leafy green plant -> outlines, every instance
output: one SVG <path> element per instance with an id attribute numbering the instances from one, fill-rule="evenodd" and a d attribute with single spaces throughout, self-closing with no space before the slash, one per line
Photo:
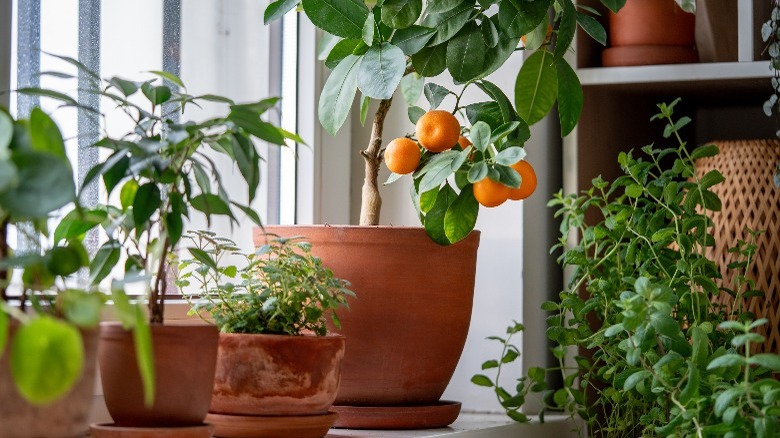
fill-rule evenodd
<path id="1" fill-rule="evenodd" d="M 298 238 L 284 238 L 268 235 L 267 242 L 252 254 L 241 254 L 233 242 L 206 231 L 197 231 L 185 235 L 195 246 L 188 248 L 192 258 L 181 261 L 176 284 L 181 288 L 197 286 L 197 294 L 183 294 L 193 306 L 189 314 L 196 314 L 207 320 L 212 319 L 222 333 L 238 333 L 299 335 L 310 332 L 321 336 L 327 333 L 326 320 L 329 315 L 335 327 L 341 327 L 335 310 L 347 304 L 346 298 L 354 295 L 346 281 L 336 278 L 320 259 L 312 255 L 310 244 Z M 228 256 L 240 257 L 242 264 L 241 268 L 226 262 Z"/>
<path id="2" fill-rule="evenodd" d="M 708 145 L 692 149 L 680 138 L 679 131 L 691 121 L 688 117 L 673 119 L 673 109 L 677 102 L 659 105 L 660 113 L 652 118 L 665 121 L 664 137 L 676 140 L 676 146 L 661 148 L 650 145 L 642 148 L 647 158 L 634 157 L 633 153 L 621 153 L 618 159 L 624 174 L 611 183 L 596 177 L 591 188 L 578 195 L 557 195 L 550 203 L 563 218 L 561 242 L 553 249 L 564 248 L 560 262 L 573 270 L 571 282 L 558 301 L 544 303 L 543 309 L 549 312 L 547 336 L 558 345 L 552 350 L 560 365 L 551 369 L 531 368 L 510 394 L 498 380 L 484 375 L 474 376 L 475 383 L 492 388 L 511 416 L 519 421 L 527 420 L 518 410 L 530 392 L 542 393 L 547 409 L 561 409 L 585 419 L 592 431 L 604 436 L 680 436 L 773 437 L 780 433 L 780 382 L 772 378 L 772 373 L 780 371 L 780 355 L 754 352 L 753 346 L 765 341 L 755 330 L 766 322 L 748 311 L 744 300 L 761 294 L 746 274 L 757 248 L 752 241 L 742 242 L 732 250 L 742 258 L 728 267 L 738 271 L 734 284 L 719 288 L 715 280 L 721 277 L 716 264 L 705 257 L 705 249 L 714 244 L 708 212 L 720 210 L 720 199 L 709 189 L 724 180 L 716 169 L 699 178 L 694 171 L 694 159 L 718 154 L 717 146 Z M 501 360 L 485 362 L 483 368 L 500 370 L 518 356 L 504 354 Z M 731 294 L 733 305 L 718 305 L 711 299 L 721 293 Z M 563 377 L 563 388 L 553 388 L 545 382 L 555 373 Z M 570 233 L 578 233 L 579 243 L 568 249 L 566 243 Z M 597 211 L 600 219 L 592 224 L 586 220 L 586 211 Z M 578 350 L 573 362 L 565 360 L 568 349 Z M 511 339 L 496 338 L 511 351 Z"/>
<path id="3" fill-rule="evenodd" d="M 84 361 L 84 352 L 79 328 L 94 328 L 99 322 L 105 298 L 103 294 L 72 287 L 74 274 L 89 264 L 89 257 L 82 243 L 83 234 L 74 234 L 65 239 L 57 239 L 57 230 L 53 240 L 47 219 L 61 207 L 76 206 L 73 215 L 87 216 L 78 203 L 72 169 L 66 155 L 62 136 L 56 124 L 45 112 L 37 108 L 32 111 L 28 120 L 15 120 L 4 110 L 0 108 L 0 357 L 6 356 L 13 379 L 20 394 L 31 403 L 44 404 L 55 400 L 69 391 L 80 377 Z M 9 242 L 9 236 L 15 225 L 31 224 L 17 228 L 22 232 L 28 231 L 32 242 L 42 235 L 49 237 L 41 249 L 18 254 Z M 9 293 L 14 269 L 22 272 L 16 296 Z M 12 320 L 16 320 L 13 337 L 9 335 Z"/>
<path id="4" fill-rule="evenodd" d="M 394 94 L 399 87 L 409 107 L 410 120 L 416 123 L 425 110 L 414 105 L 424 92 L 431 109 L 439 108 L 446 96 L 455 96 L 455 106 L 448 109 L 473 125 L 466 132 L 474 146 L 435 154 L 426 152 L 416 174 L 412 196 L 426 230 L 440 244 L 454 243 L 467 235 L 474 227 L 479 209 L 471 185 L 486 178 L 516 189 L 522 180 L 510 165 L 523 158 L 523 146 L 530 136 L 529 125 L 541 120 L 557 101 L 562 135 L 567 135 L 577 123 L 582 107 L 582 89 L 575 72 L 564 58 L 571 44 L 578 25 L 601 44 L 606 44 L 606 32 L 594 17 L 597 11 L 569 0 L 377 0 L 276 0 L 266 8 L 265 22 L 270 23 L 296 7 L 306 13 L 314 25 L 326 32 L 320 56 L 332 70 L 319 99 L 319 116 L 322 126 L 334 135 L 347 119 L 358 89 L 361 93 L 360 118 L 365 123 L 371 100 L 380 101 L 373 119 L 371 139 L 361 154 L 365 161 L 365 177 L 362 193 L 360 225 L 378 225 L 381 205 L 377 179 L 384 152 L 382 140 L 385 118 L 391 106 Z M 500 88 L 485 78 L 503 65 L 513 53 L 521 50 L 531 52 L 517 76 L 514 104 Z M 457 92 L 425 80 L 448 72 L 460 87 Z M 463 90 L 474 85 L 485 94 L 486 100 L 462 105 Z M 605 5 L 616 12 L 626 1 L 602 0 Z M 448 177 L 455 174 L 459 192 L 449 184 Z M 527 37 L 524 45 L 520 44 L 522 35 Z M 393 174 L 389 183 L 399 177 Z"/>

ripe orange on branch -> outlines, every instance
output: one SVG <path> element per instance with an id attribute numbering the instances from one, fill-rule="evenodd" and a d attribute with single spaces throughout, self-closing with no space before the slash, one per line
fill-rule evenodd
<path id="1" fill-rule="evenodd" d="M 520 186 L 515 189 L 511 189 L 508 198 L 512 200 L 521 200 L 529 197 L 535 190 L 537 186 L 537 177 L 533 168 L 527 161 L 522 160 L 510 166 L 520 174 L 522 180 Z"/>
<path id="2" fill-rule="evenodd" d="M 441 152 L 449 149 L 457 144 L 460 136 L 460 124 L 456 117 L 447 111 L 438 110 L 427 111 L 417 122 L 416 127 L 416 136 L 418 141 L 422 147 L 431 152 Z"/>
<path id="3" fill-rule="evenodd" d="M 419 147 L 415 141 L 408 138 L 403 137 L 394 139 L 386 148 L 384 154 L 384 159 L 389 170 L 398 174 L 408 174 L 414 172 L 419 164 L 421 157 L 421 153 Z"/>
<path id="4" fill-rule="evenodd" d="M 476 199 L 480 204 L 486 207 L 496 207 L 504 203 L 508 198 L 511 188 L 499 182 L 494 181 L 488 177 L 486 177 L 481 180 L 473 184 L 473 192 Z"/>

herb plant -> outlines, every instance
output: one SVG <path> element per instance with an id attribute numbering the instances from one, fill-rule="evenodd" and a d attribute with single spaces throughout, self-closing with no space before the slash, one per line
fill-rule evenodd
<path id="1" fill-rule="evenodd" d="M 690 149 L 678 132 L 691 121 L 688 117 L 673 119 L 674 103 L 659 105 L 660 112 L 652 119 L 665 121 L 664 138 L 673 138 L 675 145 L 664 149 L 651 145 L 641 148 L 646 157 L 635 157 L 633 153 L 620 153 L 618 160 L 624 174 L 611 183 L 599 178 L 593 179 L 593 187 L 578 195 L 557 195 L 550 203 L 563 218 L 560 243 L 555 247 L 565 249 L 559 261 L 574 271 L 568 288 L 560 293 L 560 301 L 544 303 L 543 310 L 551 312 L 547 337 L 557 344 L 552 350 L 560 365 L 551 369 L 531 368 L 511 392 L 503 388 L 497 377 L 474 376 L 474 383 L 492 388 L 511 417 L 519 421 L 528 420 L 519 410 L 530 392 L 543 393 L 547 409 L 561 409 L 585 419 L 593 434 L 610 437 L 655 436 L 703 437 L 708 436 L 740 437 L 744 436 L 775 437 L 780 433 L 780 381 L 773 379 L 772 372 L 780 372 L 780 355 L 755 353 L 752 347 L 765 341 L 755 330 L 766 322 L 746 310 L 745 299 L 761 294 L 746 275 L 756 248 L 752 241 L 742 242 L 733 250 L 742 258 L 728 267 L 738 271 L 735 282 L 720 289 L 714 280 L 721 277 L 716 264 L 705 257 L 705 249 L 714 244 L 708 212 L 721 209 L 721 201 L 709 188 L 724 181 L 717 169 L 697 178 L 693 160 L 719 153 L 716 146 L 710 145 Z M 505 347 L 501 359 L 485 362 L 482 368 L 500 370 L 519 356 L 510 336 L 523 328 L 516 324 L 508 329 L 509 338 L 494 338 Z M 733 295 L 733 304 L 727 307 L 715 303 L 712 298 L 722 293 Z M 562 376 L 563 388 L 549 387 L 546 381 L 554 373 Z M 579 240 L 575 247 L 565 247 L 570 233 L 577 233 Z M 588 211 L 598 212 L 599 220 L 592 223 L 585 219 Z M 572 362 L 565 354 L 571 350 L 578 351 Z"/>
<path id="2" fill-rule="evenodd" d="M 336 328 L 341 326 L 335 310 L 347 304 L 347 297 L 354 296 L 346 281 L 336 278 L 320 259 L 312 255 L 310 244 L 298 238 L 285 238 L 269 235 L 266 243 L 253 254 L 241 254 L 233 242 L 206 231 L 196 231 L 185 236 L 195 246 L 188 248 L 192 258 L 180 262 L 177 285 L 183 289 L 194 285 L 198 291 L 195 295 L 183 294 L 193 306 L 189 313 L 211 318 L 221 332 L 234 333 L 298 335 L 310 333 L 321 336 L 327 333 L 326 323 L 328 315 Z M 226 262 L 229 256 L 239 257 L 242 262 L 241 267 Z"/>

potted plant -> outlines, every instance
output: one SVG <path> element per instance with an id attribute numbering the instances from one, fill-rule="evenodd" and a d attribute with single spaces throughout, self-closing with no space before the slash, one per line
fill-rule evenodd
<path id="1" fill-rule="evenodd" d="M 85 433 L 93 396 L 99 324 L 104 297 L 90 288 L 77 287 L 73 275 L 90 262 L 82 243 L 83 233 L 68 229 L 65 220 L 52 230 L 48 218 L 62 207 L 76 206 L 70 217 L 78 216 L 85 222 L 102 220 L 100 215 L 78 205 L 72 170 L 66 156 L 62 136 L 54 121 L 44 112 L 37 108 L 31 112 L 29 120 L 14 120 L 4 109 L 0 109 L 0 400 L 0 437 L 74 436 Z M 31 240 L 47 235 L 43 248 L 22 252 L 9 239 L 17 229 L 28 233 Z M 14 271 L 21 273 L 20 281 L 12 281 Z"/>
<path id="2" fill-rule="evenodd" d="M 279 235 L 303 235 L 313 243 L 315 252 L 341 277 L 349 280 L 361 298 L 345 316 L 343 333 L 351 340 L 337 403 L 342 426 L 411 428 L 444 426 L 458 417 L 458 403 L 438 403 L 455 369 L 468 333 L 472 303 L 478 234 L 473 232 L 480 206 L 497 206 L 508 199 L 512 190 L 531 192 L 535 179 L 524 160 L 523 145 L 530 136 L 529 125 L 540 121 L 557 102 L 563 136 L 575 127 L 582 107 L 582 91 L 575 73 L 564 57 L 572 42 L 578 24 L 603 45 L 607 36 L 589 8 L 579 8 L 571 1 L 458 0 L 450 1 L 390 0 L 372 2 L 357 0 L 281 0 L 272 2 L 265 11 L 266 24 L 299 7 L 325 35 L 323 56 L 331 70 L 319 100 L 319 122 L 334 135 L 345 121 L 360 89 L 360 117 L 364 122 L 372 101 L 378 101 L 369 142 L 361 153 L 366 165 L 359 227 L 269 228 Z M 412 198 L 423 228 L 380 227 L 379 168 L 384 160 L 393 172 L 389 183 L 399 178 L 401 173 L 411 173 L 414 180 Z M 530 53 L 518 74 L 514 104 L 498 86 L 486 79 L 518 49 Z M 417 125 L 415 134 L 392 133 L 390 143 L 383 138 L 385 119 L 399 87 L 407 101 L 410 120 Z M 446 71 L 460 85 L 454 92 L 429 80 Z M 462 91 L 475 86 L 486 95 L 483 101 L 465 103 Z M 427 111 L 415 105 L 423 92 L 430 106 Z M 402 305 L 408 312 L 387 312 L 388 308 Z M 379 343 L 389 346 L 384 352 L 374 348 Z M 520 45 L 521 37 L 527 35 L 526 44 Z M 378 418 L 393 420 L 379 424 Z"/>
<path id="3" fill-rule="evenodd" d="M 780 355 L 755 352 L 765 338 L 755 331 L 768 321 L 756 318 L 745 304 L 760 293 L 748 275 L 756 256 L 755 233 L 731 250 L 740 258 L 729 266 L 734 282 L 720 290 L 714 281 L 720 277 L 717 264 L 706 257 L 707 249 L 716 243 L 711 232 L 711 213 L 720 210 L 721 202 L 712 189 L 725 180 L 716 168 L 699 177 L 694 166 L 695 159 L 717 155 L 719 149 L 712 144 L 690 149 L 678 133 L 691 119 L 672 117 L 675 103 L 659 105 L 660 113 L 653 118 L 666 122 L 664 137 L 674 139 L 671 147 L 644 146 L 645 157 L 635 157 L 633 153 L 621 153 L 618 159 L 625 174 L 610 183 L 596 177 L 591 188 L 578 195 L 557 195 L 550 203 L 564 219 L 560 247 L 565 247 L 570 232 L 579 233 L 580 243 L 566 248 L 560 260 L 575 271 L 569 287 L 561 293 L 561 301 L 544 303 L 543 309 L 551 313 L 547 335 L 556 345 L 553 350 L 561 365 L 552 369 L 531 368 L 518 383 L 515 391 L 505 389 L 503 383 L 484 375 L 475 376 L 473 382 L 492 388 L 512 419 L 528 421 L 519 410 L 530 392 L 541 392 L 549 408 L 561 409 L 585 419 L 592 432 L 602 436 L 743 436 L 774 437 L 780 432 L 780 382 L 771 377 L 780 370 Z M 485 362 L 482 368 L 499 370 L 519 357 L 509 338 L 496 338 L 505 347 L 501 358 Z M 580 350 L 573 365 L 563 359 L 570 346 Z M 546 383 L 553 374 L 562 377 L 563 388 L 554 388 Z M 721 292 L 733 296 L 732 306 L 724 306 L 716 299 Z M 588 220 L 585 212 L 595 209 L 602 215 L 596 222 Z M 509 329 L 510 336 L 523 328 L 517 324 Z"/>
<path id="4" fill-rule="evenodd" d="M 327 332 L 326 320 L 331 320 L 336 327 L 340 326 L 336 309 L 346 305 L 346 296 L 354 296 L 345 281 L 337 278 L 311 251 L 311 245 L 298 238 L 284 238 L 268 235 L 264 244 L 254 254 L 241 254 L 233 242 L 205 230 L 185 236 L 194 245 L 188 249 L 192 258 L 183 260 L 179 265 L 177 285 L 185 290 L 193 286 L 197 291 L 183 294 L 193 306 L 191 311 L 218 328 L 220 335 L 215 382 L 208 421 L 216 426 L 216 435 L 225 437 L 243 436 L 250 431 L 256 436 L 283 436 L 295 431 L 296 436 L 323 437 L 334 422 L 337 415 L 329 411 L 336 396 L 345 348 L 345 337 Z M 240 268 L 226 260 L 231 256 L 240 258 Z"/>
<path id="5" fill-rule="evenodd" d="M 278 103 L 277 97 L 240 105 L 227 98 L 211 95 L 195 96 L 188 94 L 181 79 L 167 72 L 151 72 L 154 78 L 137 82 L 115 77 L 104 80 L 71 59 L 90 79 L 88 90 L 109 101 L 131 121 L 132 129 L 123 136 L 114 137 L 106 135 L 94 145 L 108 153 L 108 157 L 88 172 L 83 185 L 101 179 L 109 200 L 117 193 L 119 202 L 99 208 L 106 219 L 100 223 L 108 238 L 97 252 L 90 265 L 90 280 L 95 285 L 110 276 L 115 308 L 132 310 L 120 312 L 120 323 L 103 323 L 99 355 L 105 400 L 115 424 L 93 426 L 93 434 L 120 433 L 122 427 L 188 427 L 207 437 L 210 429 L 202 424 L 210 403 L 217 350 L 218 334 L 215 327 L 201 324 L 181 325 L 164 325 L 164 310 L 168 287 L 167 255 L 175 251 L 182 235 L 185 220 L 198 211 L 210 221 L 213 216 L 225 216 L 235 223 L 238 211 L 260 226 L 259 216 L 248 206 L 254 198 L 259 180 L 259 156 L 254 143 L 255 139 L 281 145 L 288 139 L 302 141 L 299 137 L 262 120 L 261 116 Z M 246 204 L 231 198 L 223 184 L 219 170 L 209 154 L 223 156 L 235 163 L 248 188 Z M 203 102 L 215 102 L 229 105 L 227 115 L 199 121 L 178 122 L 174 114 L 182 113 L 186 107 Z M 121 291 L 127 287 L 138 287 L 147 293 L 148 315 L 132 305 Z M 76 103 L 69 96 L 45 90 L 35 89 L 26 91 L 58 99 L 68 105 Z M 72 227 L 85 231 L 99 226 L 74 217 Z M 121 259 L 123 275 L 111 276 Z M 187 357 L 199 357 L 183 366 L 182 360 Z M 136 104 L 136 97 L 146 103 Z"/>

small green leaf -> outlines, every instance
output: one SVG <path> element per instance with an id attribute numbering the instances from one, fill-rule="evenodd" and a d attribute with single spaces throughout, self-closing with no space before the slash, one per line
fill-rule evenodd
<path id="1" fill-rule="evenodd" d="M 362 35 L 362 39 L 365 44 L 369 46 L 373 45 L 374 36 L 376 27 L 373 11 L 370 11 L 366 20 L 363 26 Z"/>
<path id="2" fill-rule="evenodd" d="M 232 212 L 228 204 L 225 203 L 219 196 L 212 194 L 200 194 L 190 200 L 192 207 L 199 211 L 203 212 L 206 216 L 217 215 L 223 215 L 232 216 Z"/>
<path id="3" fill-rule="evenodd" d="M 315 26 L 331 34 L 346 38 L 361 38 L 363 27 L 369 12 L 365 4 L 362 0 L 302 0 L 303 8 L 306 14 Z"/>
<path id="4" fill-rule="evenodd" d="M 270 3 L 264 12 L 264 24 L 268 24 L 280 18 L 299 4 L 301 0 L 277 0 Z"/>
<path id="5" fill-rule="evenodd" d="M 422 11 L 422 0 L 385 0 L 381 6 L 381 18 L 382 22 L 395 29 L 402 29 L 407 28 L 414 24 L 419 17 Z"/>
<path id="6" fill-rule="evenodd" d="M 360 121 L 361 125 L 365 126 L 365 122 L 367 118 L 369 107 L 371 101 L 370 97 L 366 96 L 362 96 L 364 97 L 361 99 L 360 114 Z"/>
<path id="7" fill-rule="evenodd" d="M 29 126 L 30 143 L 33 149 L 40 152 L 50 153 L 63 160 L 68 160 L 63 139 L 59 129 L 54 121 L 41 109 L 36 107 L 32 111 L 30 115 Z"/>
<path id="8" fill-rule="evenodd" d="M 497 368 L 499 365 L 498 361 L 494 360 L 489 360 L 485 362 L 484 362 L 481 367 L 482 370 Z"/>
<path id="9" fill-rule="evenodd" d="M 507 166 L 511 166 L 526 157 L 526 152 L 524 148 L 518 147 L 510 147 L 503 150 L 496 155 L 495 159 L 497 163 Z"/>
<path id="10" fill-rule="evenodd" d="M 10 366 L 12 375 L 20 394 L 31 403 L 42 404 L 52 402 L 70 390 L 79 378 L 84 361 L 84 354 L 81 336 L 75 327 L 46 316 L 39 316 L 21 327 L 16 333 L 11 344 L 10 355 Z"/>
<path id="11" fill-rule="evenodd" d="M 357 39 L 344 39 L 337 43 L 328 54 L 324 64 L 330 69 L 334 69 L 342 60 L 348 56 L 353 55 L 357 47 L 361 44 L 361 40 Z"/>
<path id="12" fill-rule="evenodd" d="M 736 366 L 741 366 L 745 365 L 745 358 L 739 355 L 735 354 L 726 354 L 721 356 L 714 359 L 708 364 L 707 369 L 710 370 L 717 368 L 731 367 Z"/>
<path id="13" fill-rule="evenodd" d="M 452 9 L 441 13 L 427 14 L 421 23 L 423 26 L 436 29 L 436 33 L 429 45 L 435 46 L 450 40 L 454 36 L 466 25 L 473 10 L 475 0 L 465 0 L 458 6 Z"/>
<path id="14" fill-rule="evenodd" d="M 602 3 L 609 8 L 612 12 L 616 13 L 626 4 L 626 0 L 601 0 Z"/>
<path id="15" fill-rule="evenodd" d="M 171 98 L 172 94 L 171 89 L 167 86 L 152 86 L 148 82 L 143 84 L 141 88 L 143 93 L 148 99 L 152 104 L 157 105 L 167 102 Z"/>
<path id="16" fill-rule="evenodd" d="M 493 387 L 494 386 L 492 380 L 488 377 L 484 375 L 478 374 L 476 375 L 475 375 L 471 378 L 471 382 L 479 386 L 489 387 Z"/>
<path id="17" fill-rule="evenodd" d="M 139 187 L 134 198 L 133 205 L 133 216 L 134 222 L 138 228 L 142 227 L 162 205 L 161 192 L 155 183 L 149 182 Z"/>
<path id="18" fill-rule="evenodd" d="M 182 80 L 176 75 L 172 73 L 164 71 L 157 70 L 153 70 L 149 72 L 160 77 L 182 88 L 182 89 L 186 88 L 186 87 Z"/>
<path id="19" fill-rule="evenodd" d="M 749 358 L 748 363 L 752 365 L 758 365 L 770 369 L 774 371 L 780 371 L 780 355 L 774 354 L 762 353 L 764 354 L 757 354 Z"/>
<path id="20" fill-rule="evenodd" d="M 111 240 L 103 244 L 96 253 L 90 264 L 90 284 L 98 284 L 109 275 L 116 264 L 119 260 L 121 253 L 121 245 L 116 241 Z"/>
<path id="21" fill-rule="evenodd" d="M 400 83 L 401 91 L 407 106 L 415 106 L 421 95 L 422 95 L 425 84 L 425 79 L 416 73 L 410 73 L 403 77 Z"/>
<path id="22" fill-rule="evenodd" d="M 647 377 L 651 376 L 651 372 L 648 370 L 639 370 L 629 376 L 626 380 L 623 386 L 623 391 L 628 391 L 636 387 L 640 382 L 644 381 Z"/>
<path id="23" fill-rule="evenodd" d="M 441 103 L 451 92 L 446 88 L 437 84 L 433 83 L 426 83 L 424 87 L 424 94 L 426 99 L 429 103 L 431 110 L 438 108 Z"/>
<path id="24" fill-rule="evenodd" d="M 188 248 L 188 250 L 196 260 L 214 270 L 219 270 L 215 260 L 205 251 L 201 249 L 197 248 Z"/>
<path id="25" fill-rule="evenodd" d="M 576 16 L 578 24 L 586 33 L 603 46 L 606 46 L 607 35 L 603 26 L 594 18 L 588 15 L 578 11 Z"/>
<path id="26" fill-rule="evenodd" d="M 415 54 L 422 50 L 431 39 L 436 31 L 435 29 L 417 25 L 413 25 L 404 29 L 400 29 L 395 32 L 390 42 L 402 50 L 406 56 L 410 56 Z"/>
<path id="27" fill-rule="evenodd" d="M 486 123 L 481 121 L 477 121 L 471 128 L 469 134 L 470 139 L 474 147 L 478 150 L 483 152 L 487 149 L 490 144 L 491 134 L 490 126 Z"/>
<path id="28" fill-rule="evenodd" d="M 357 85 L 363 94 L 378 100 L 388 99 L 392 97 L 402 78 L 406 64 L 405 54 L 398 48 L 389 43 L 385 42 L 381 44 L 372 46 L 364 55 L 358 70 Z"/>
<path id="29" fill-rule="evenodd" d="M 526 1 L 518 2 L 509 0 L 507 1 L 502 1 L 499 7 L 498 17 L 500 25 L 499 28 L 503 30 L 507 36 L 518 38 L 530 32 L 542 22 L 547 16 L 548 9 L 551 3 L 549 0 L 536 0 Z"/>
<path id="30" fill-rule="evenodd" d="M 331 135 L 335 135 L 346 120 L 350 110 L 357 91 L 357 80 L 361 57 L 353 55 L 349 55 L 343 59 L 328 77 L 320 97 L 318 112 L 320 123 Z"/>
<path id="31" fill-rule="evenodd" d="M 427 47 L 422 49 L 411 57 L 413 67 L 417 73 L 425 77 L 433 77 L 438 75 L 446 69 L 447 57 L 447 44 L 443 43 L 432 47 Z"/>
<path id="32" fill-rule="evenodd" d="M 101 223 L 106 219 L 107 215 L 106 211 L 100 210 L 91 210 L 81 212 L 77 210 L 73 210 L 60 220 L 54 232 L 54 243 L 56 244 L 64 240 L 68 240 L 81 237 L 88 231 Z"/>
<path id="33" fill-rule="evenodd" d="M 412 124 L 416 124 L 417 122 L 426 112 L 425 110 L 417 106 L 410 106 L 408 109 L 408 117 Z"/>
<path id="34" fill-rule="evenodd" d="M 488 173 L 488 166 L 483 160 L 474 164 L 471 168 L 468 173 L 468 181 L 473 184 L 487 177 Z"/>

